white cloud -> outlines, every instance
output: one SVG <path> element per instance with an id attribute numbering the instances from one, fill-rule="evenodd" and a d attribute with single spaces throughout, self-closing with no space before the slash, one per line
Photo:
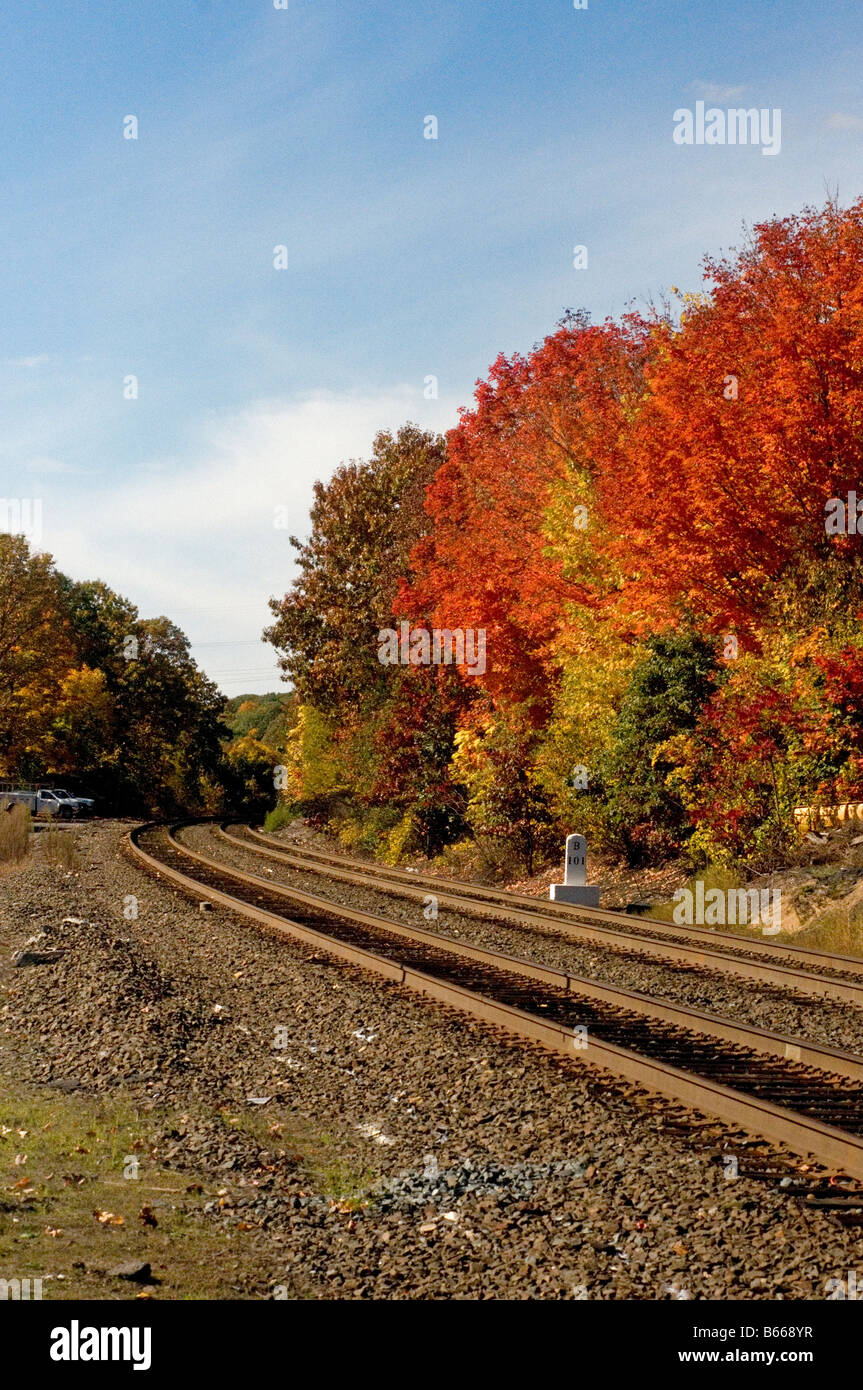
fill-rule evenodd
<path id="1" fill-rule="evenodd" d="M 691 89 L 705 100 L 717 102 L 730 101 L 741 97 L 745 90 L 745 86 L 726 86 L 710 82 L 696 81 L 691 84 Z"/>
<path id="2" fill-rule="evenodd" d="M 409 418 L 428 428 L 445 429 L 456 422 L 456 402 L 425 401 L 417 389 L 398 387 L 375 395 L 316 393 L 294 402 L 264 401 L 230 418 L 206 422 L 202 429 L 200 446 L 189 459 L 160 459 L 125 479 L 100 479 L 99 490 L 60 478 L 44 492 L 43 546 L 54 554 L 60 568 L 78 578 L 101 578 L 136 603 L 144 616 L 165 612 L 201 647 L 195 655 L 229 692 L 279 687 L 272 649 L 256 643 L 262 628 L 271 619 L 266 599 L 285 593 L 294 568 L 288 534 L 306 534 L 314 481 L 328 478 L 342 460 L 368 456 L 374 435 L 382 428 L 396 429 Z M 284 508 L 285 529 L 274 527 L 275 508 Z M 229 686 L 223 672 L 236 671 L 237 681 Z"/>
<path id="3" fill-rule="evenodd" d="M 8 367 L 30 369 L 47 364 L 53 360 L 50 355 L 44 354 L 35 355 L 4 359 L 3 365 Z"/>
<path id="4" fill-rule="evenodd" d="M 847 113 L 837 112 L 830 115 L 826 123 L 828 128 L 838 130 L 847 130 L 858 131 L 863 130 L 863 117 Z"/>
<path id="5" fill-rule="evenodd" d="M 22 458 L 20 465 L 20 471 L 37 480 L 46 476 L 67 475 L 82 476 L 91 471 L 71 464 L 64 460 L 48 454 L 37 454 Z"/>

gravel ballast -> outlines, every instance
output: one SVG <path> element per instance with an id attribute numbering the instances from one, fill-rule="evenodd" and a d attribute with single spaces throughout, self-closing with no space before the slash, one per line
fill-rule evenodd
<path id="1" fill-rule="evenodd" d="M 830 1212 L 808 1209 L 773 1182 L 728 1175 L 727 1153 L 752 1162 L 760 1146 L 712 1122 L 690 1132 L 683 1111 L 576 1060 L 551 1057 L 298 944 L 276 941 L 224 909 L 209 912 L 134 867 L 121 848 L 126 827 L 104 823 L 74 828 L 82 865 L 74 874 L 34 861 L 0 879 L 0 1026 L 17 1076 L 50 1090 L 123 1094 L 145 1116 L 168 1106 L 183 1119 L 156 1138 L 158 1161 L 212 1176 L 205 1219 L 237 1230 L 269 1261 L 270 1278 L 244 1279 L 241 1259 L 229 1280 L 235 1296 L 254 1298 L 824 1299 L 829 1279 L 845 1279 L 861 1257 L 859 1235 Z M 273 1116 L 267 1145 L 228 1116 Z M 326 1178 L 310 1156 L 323 1150 L 336 1177 Z M 22 950 L 53 959 L 15 965 Z M 213 847 L 211 831 L 195 830 L 190 835 Z"/>
<path id="2" fill-rule="evenodd" d="M 814 997 L 762 982 L 750 982 L 718 971 L 668 963 L 635 951 L 594 946 L 499 919 L 493 921 L 440 906 L 436 920 L 425 921 L 422 902 L 328 878 L 325 874 L 295 869 L 224 840 L 210 825 L 185 828 L 180 836 L 190 847 L 237 868 L 333 901 L 510 954 L 532 959 L 606 984 L 645 993 L 685 1006 L 839 1049 L 863 1054 L 863 1009 L 845 1001 Z"/>

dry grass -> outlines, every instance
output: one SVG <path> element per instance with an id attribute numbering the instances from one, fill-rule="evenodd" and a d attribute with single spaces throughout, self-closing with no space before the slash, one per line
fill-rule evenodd
<path id="1" fill-rule="evenodd" d="M 682 886 L 695 895 L 697 881 L 703 882 L 703 891 L 705 895 L 714 888 L 724 892 L 744 886 L 740 876 L 733 871 L 720 866 L 710 866 L 692 875 Z M 654 904 L 643 917 L 673 923 L 677 904 L 672 900 Z M 735 931 L 734 925 L 723 926 L 722 931 Z"/>
<path id="2" fill-rule="evenodd" d="M 19 864 L 26 858 L 29 851 L 32 821 L 28 807 L 18 804 L 7 810 L 8 803 L 4 803 L 0 808 L 0 864 Z"/>
<path id="3" fill-rule="evenodd" d="M 863 907 L 859 903 L 850 908 L 841 904 L 826 908 L 815 916 L 800 933 L 793 938 L 794 944 L 844 955 L 863 956 Z"/>
<path id="4" fill-rule="evenodd" d="M 77 869 L 80 865 L 80 858 L 73 833 L 51 828 L 40 833 L 39 838 L 40 850 L 44 862 L 69 870 Z"/>

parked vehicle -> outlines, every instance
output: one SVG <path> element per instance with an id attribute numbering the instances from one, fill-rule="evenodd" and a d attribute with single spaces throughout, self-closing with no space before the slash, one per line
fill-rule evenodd
<path id="1" fill-rule="evenodd" d="M 94 799 L 70 793 L 64 789 L 56 787 L 52 789 L 58 798 L 77 804 L 79 814 L 91 814 L 95 804 Z"/>
<path id="2" fill-rule="evenodd" d="M 43 816 L 59 819 L 71 819 L 79 814 L 79 808 L 76 802 L 52 789 L 42 788 L 37 790 L 15 789 L 0 791 L 0 804 L 22 804 L 28 807 L 34 817 Z"/>

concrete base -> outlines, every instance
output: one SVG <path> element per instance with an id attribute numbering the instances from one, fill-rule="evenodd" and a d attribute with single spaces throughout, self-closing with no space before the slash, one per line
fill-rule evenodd
<path id="1" fill-rule="evenodd" d="M 557 884 L 551 884 L 550 889 L 550 900 L 562 903 L 595 907 L 599 907 L 600 890 L 598 886 L 580 886 Z"/>

